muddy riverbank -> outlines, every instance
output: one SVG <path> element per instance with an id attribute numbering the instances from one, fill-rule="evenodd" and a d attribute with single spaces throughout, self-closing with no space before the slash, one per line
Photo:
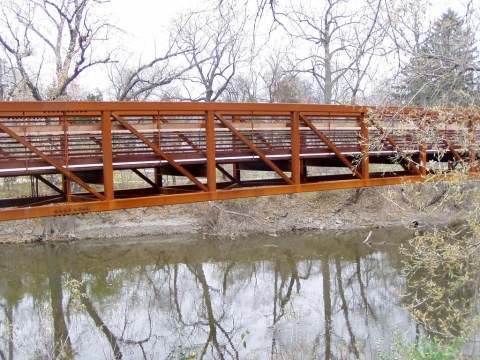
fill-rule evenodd
<path id="1" fill-rule="evenodd" d="M 123 210 L 56 217 L 0 222 L 0 242 L 5 243 L 19 242 L 54 241 L 146 235 L 199 233 L 234 237 L 252 234 L 268 234 L 274 236 L 285 233 L 315 231 L 336 231 L 403 226 L 421 227 L 437 224 L 444 224 L 455 221 L 458 210 L 455 205 L 444 201 L 445 187 L 440 184 L 407 184 L 400 186 L 341 190 L 273 196 L 222 201 Z"/>

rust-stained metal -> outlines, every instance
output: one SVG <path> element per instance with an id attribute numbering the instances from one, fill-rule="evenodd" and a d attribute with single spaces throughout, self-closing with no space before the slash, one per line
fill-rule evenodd
<path id="1" fill-rule="evenodd" d="M 216 173 L 217 165 L 216 167 L 215 148 L 215 134 L 214 113 L 211 111 L 207 111 L 205 117 L 206 139 L 206 153 L 207 181 L 208 191 L 213 192 L 217 191 L 217 182 Z"/>
<path id="2" fill-rule="evenodd" d="M 359 169 L 364 179 L 368 179 L 370 176 L 369 146 L 369 131 L 368 126 L 365 120 L 365 116 L 363 113 L 362 116 L 358 118 L 359 125 L 360 129 L 358 140 L 360 145 L 361 151 L 361 157 L 359 163 Z"/>
<path id="3" fill-rule="evenodd" d="M 73 180 L 89 192 L 94 195 L 101 200 L 105 200 L 105 197 L 87 184 L 77 176 L 73 173 L 64 167 L 59 164 L 53 159 L 41 151 L 31 143 L 24 138 L 8 127 L 0 123 L 0 131 L 8 135 L 26 148 L 34 153 L 49 164 L 53 166 L 56 170 L 64 175 L 69 178 Z"/>
<path id="4" fill-rule="evenodd" d="M 215 117 L 227 128 L 237 137 L 245 143 L 248 147 L 251 150 L 266 164 L 274 171 L 284 179 L 287 184 L 293 184 L 293 181 L 272 161 L 256 146 L 244 135 L 231 124 L 221 115 L 219 113 L 215 113 Z"/>
<path id="5" fill-rule="evenodd" d="M 456 164 L 469 168 L 471 176 L 478 176 L 480 135 L 477 124 L 478 120 L 466 111 L 451 112 L 452 125 L 436 133 L 438 141 L 434 144 L 421 140 L 415 143 L 413 134 L 422 129 L 421 118 L 433 121 L 439 117 L 439 112 L 421 109 L 377 108 L 357 106 L 293 104 L 174 103 L 135 102 L 0 102 L 0 179 L 10 177 L 19 184 L 30 176 L 34 181 L 30 194 L 1 192 L 5 198 L 0 199 L 0 220 L 5 220 L 161 205 L 313 191 L 399 184 L 406 181 L 419 183 L 436 170 L 427 165 L 432 159 L 447 164 L 441 174 Z M 119 188 L 117 172 L 127 170 L 135 173 L 142 187 Z M 412 120 L 399 131 L 383 126 L 383 118 L 396 122 L 402 116 Z M 375 171 L 375 164 L 401 165 L 405 171 Z M 373 148 L 375 136 L 385 140 L 382 148 Z M 370 111 L 375 111 L 375 120 L 369 121 Z M 179 179 L 177 183 L 169 182 L 169 175 Z M 459 136 L 467 139 L 465 145 L 458 142 Z M 253 177 L 259 171 L 263 172 L 261 177 Z M 43 194 L 39 190 L 39 185 L 44 187 Z"/>
<path id="6" fill-rule="evenodd" d="M 421 175 L 421 171 L 417 167 L 415 163 L 412 159 L 410 155 L 406 154 L 402 154 L 402 150 L 391 134 L 388 134 L 387 130 L 373 121 L 371 121 L 372 125 L 377 128 L 380 134 L 385 137 L 386 140 L 390 143 L 393 148 L 397 153 L 401 154 L 401 162 L 399 163 L 405 170 L 413 172 L 417 175 Z M 418 145 L 421 146 L 421 144 Z"/>
<path id="7" fill-rule="evenodd" d="M 471 118 L 468 123 L 469 135 L 469 145 L 468 155 L 470 163 L 469 169 L 471 173 L 477 173 L 480 171 L 478 165 L 480 161 L 477 162 L 477 154 L 479 151 L 478 146 L 479 142 L 477 134 L 477 130 L 476 128 L 478 124 L 478 119 Z"/>
<path id="8" fill-rule="evenodd" d="M 343 163 L 360 179 L 364 178 L 362 174 L 356 168 L 342 153 L 324 133 L 317 128 L 315 126 L 306 116 L 300 114 L 300 117 L 307 126 L 327 145 L 329 149 L 333 151 L 336 157 Z"/>
<path id="9" fill-rule="evenodd" d="M 112 129 L 111 113 L 108 111 L 102 111 L 101 114 L 102 136 L 101 143 L 102 147 L 103 165 L 103 176 L 104 194 L 107 200 L 114 200 L 114 189 L 113 166 L 112 141 Z"/>
<path id="10" fill-rule="evenodd" d="M 158 147 L 156 144 L 149 140 L 142 134 L 133 126 L 131 125 L 120 116 L 112 112 L 112 115 L 118 122 L 138 138 L 149 147 L 157 154 L 164 159 L 178 171 L 189 179 L 194 183 L 201 189 L 208 192 L 208 188 L 196 178 L 182 166 L 180 165 L 173 159 Z"/>
<path id="11" fill-rule="evenodd" d="M 301 170 L 300 147 L 300 136 L 299 113 L 294 111 L 291 115 L 290 129 L 291 135 L 291 170 L 293 183 L 297 185 L 301 183 Z"/>
<path id="12" fill-rule="evenodd" d="M 60 189 L 42 176 L 40 175 L 33 175 L 34 178 L 40 181 L 53 190 L 59 194 L 66 196 L 66 192 Z"/>

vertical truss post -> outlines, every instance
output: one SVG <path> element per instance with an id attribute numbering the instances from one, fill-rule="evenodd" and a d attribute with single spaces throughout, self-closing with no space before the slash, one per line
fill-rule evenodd
<path id="1" fill-rule="evenodd" d="M 241 180 L 241 170 L 240 166 L 236 163 L 232 163 L 232 172 L 234 179 L 235 177 L 235 182 L 239 183 Z M 234 134 L 232 134 L 231 137 L 232 145 L 232 149 L 235 151 L 237 148 L 236 139 Z M 241 117 L 237 115 L 238 116 L 233 116 L 232 121 L 234 123 L 242 122 L 241 121 Z"/>
<path id="2" fill-rule="evenodd" d="M 207 111 L 205 119 L 206 121 L 206 144 L 207 166 L 207 183 L 208 191 L 212 192 L 216 191 L 217 180 L 216 177 L 216 170 L 215 147 L 216 147 L 215 140 L 215 134 L 214 111 Z"/>
<path id="3" fill-rule="evenodd" d="M 30 196 L 33 197 L 39 197 L 38 180 L 35 176 L 30 176 Z"/>
<path id="4" fill-rule="evenodd" d="M 70 179 L 66 176 L 62 174 L 62 190 L 65 195 L 65 198 L 66 202 L 72 202 L 71 185 L 71 183 Z"/>
<path id="5" fill-rule="evenodd" d="M 111 127 L 111 115 L 110 111 L 104 111 L 101 113 L 102 131 L 102 143 L 103 165 L 103 175 L 104 195 L 106 198 L 106 200 L 114 200 L 114 190 L 113 167 L 112 130 Z"/>
<path id="6" fill-rule="evenodd" d="M 60 117 L 63 130 L 63 142 L 62 142 L 64 161 L 64 165 L 68 167 L 69 163 L 69 149 L 68 128 L 67 117 L 65 113 Z M 65 195 L 65 200 L 68 202 L 72 202 L 71 189 L 72 188 L 70 179 L 62 173 L 62 190 Z"/>
<path id="7" fill-rule="evenodd" d="M 301 173 L 300 150 L 300 135 L 299 116 L 299 112 L 292 112 L 291 115 L 290 132 L 291 130 L 291 176 L 294 183 L 296 185 L 301 183 Z"/>
<path id="8" fill-rule="evenodd" d="M 475 173 L 479 170 L 477 169 L 476 156 L 476 125 L 473 118 L 469 120 L 468 125 L 468 129 L 470 137 L 469 146 L 469 158 L 470 164 L 469 169 L 470 173 Z"/>
<path id="9" fill-rule="evenodd" d="M 427 149 L 426 145 L 422 142 L 419 147 L 419 162 L 420 172 L 422 176 L 426 176 L 427 174 Z"/>
<path id="10" fill-rule="evenodd" d="M 232 173 L 236 183 L 240 183 L 241 181 L 241 170 L 240 166 L 236 163 L 232 163 Z"/>
<path id="11" fill-rule="evenodd" d="M 306 183 L 308 179 L 308 175 L 306 162 L 303 160 L 301 160 L 301 183 Z"/>
<path id="12" fill-rule="evenodd" d="M 360 142 L 361 154 L 360 167 L 360 171 L 364 179 L 369 179 L 370 168 L 369 167 L 370 163 L 369 162 L 369 131 L 367 122 L 365 120 L 365 114 L 363 113 L 361 117 L 357 118 L 360 126 Z"/>
<path id="13" fill-rule="evenodd" d="M 161 167 L 155 167 L 154 170 L 154 181 L 157 186 L 159 188 L 163 186 L 163 178 L 161 172 Z"/>
<path id="14" fill-rule="evenodd" d="M 156 125 L 157 133 L 156 141 L 156 145 L 161 149 L 161 133 L 162 115 L 161 117 L 159 112 L 155 117 L 154 115 L 154 121 Z M 163 179 L 160 166 L 154 168 L 154 182 L 159 189 L 163 186 Z"/>

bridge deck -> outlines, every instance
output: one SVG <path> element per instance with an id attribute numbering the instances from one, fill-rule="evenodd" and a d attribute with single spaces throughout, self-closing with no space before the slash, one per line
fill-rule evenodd
<path id="1" fill-rule="evenodd" d="M 472 173 L 478 170 L 478 145 L 480 134 L 475 125 L 478 120 L 467 114 L 450 112 L 447 121 L 444 114 L 440 125 L 439 114 L 418 109 L 374 108 L 351 106 L 285 104 L 167 103 L 101 102 L 21 102 L 17 103 L 0 103 L 0 182 L 18 185 L 28 179 L 31 183 L 30 194 L 22 194 L 14 190 L 4 191 L 0 204 L 0 220 L 67 214 L 145 206 L 330 189 L 396 184 L 406 181 L 423 181 L 428 173 L 445 172 L 455 166 L 469 167 Z M 144 185 L 119 183 L 117 174 L 132 171 Z M 370 164 L 384 164 L 381 168 Z M 435 120 L 439 126 L 430 126 Z"/>

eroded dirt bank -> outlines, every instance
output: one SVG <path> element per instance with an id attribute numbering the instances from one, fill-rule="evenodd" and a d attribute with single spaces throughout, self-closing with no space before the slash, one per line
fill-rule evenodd
<path id="1" fill-rule="evenodd" d="M 73 239 L 102 238 L 163 234 L 186 233 L 201 233 L 235 237 L 254 233 L 275 235 L 283 233 L 311 231 L 348 230 L 379 227 L 412 226 L 421 227 L 426 225 L 443 224 L 455 221 L 458 209 L 454 203 L 444 202 L 445 186 L 441 184 L 406 185 L 398 186 L 341 190 L 241 199 L 223 201 L 134 209 L 56 217 L 0 222 L 0 242 L 18 242 L 57 241 Z"/>

